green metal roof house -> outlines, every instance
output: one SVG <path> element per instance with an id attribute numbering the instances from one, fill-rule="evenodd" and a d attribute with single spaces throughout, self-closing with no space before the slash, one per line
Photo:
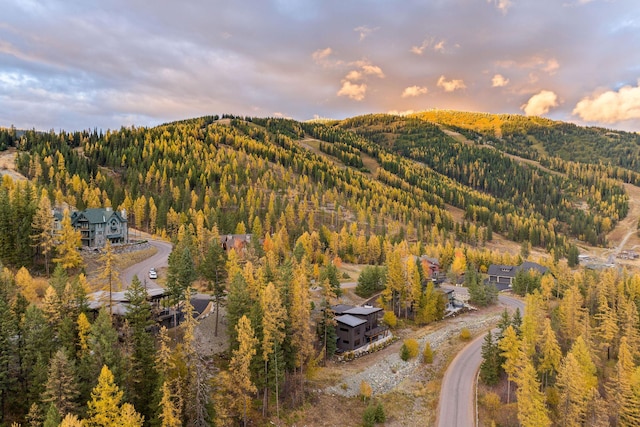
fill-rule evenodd
<path id="1" fill-rule="evenodd" d="M 101 248 L 105 246 L 107 239 L 113 244 L 124 243 L 129 243 L 128 232 L 128 226 L 125 209 L 121 212 L 115 211 L 110 207 L 104 208 L 92 208 L 79 212 L 73 212 L 71 216 L 71 221 L 74 228 L 81 231 L 82 247 Z"/>

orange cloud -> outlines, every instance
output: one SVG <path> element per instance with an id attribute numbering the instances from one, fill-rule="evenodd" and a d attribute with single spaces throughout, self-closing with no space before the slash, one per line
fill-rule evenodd
<path id="1" fill-rule="evenodd" d="M 615 123 L 621 121 L 633 119 L 640 119 L 640 79 L 636 87 L 628 85 L 623 87 L 618 91 L 608 91 L 589 97 L 585 97 L 578 102 L 572 113 L 587 121 L 609 123 Z"/>
<path id="2" fill-rule="evenodd" d="M 404 89 L 402 94 L 402 98 L 415 97 L 420 95 L 425 94 L 429 91 L 427 87 L 422 87 L 415 85 L 411 86 Z"/>
<path id="3" fill-rule="evenodd" d="M 445 92 L 452 92 L 456 90 L 466 88 L 465 82 L 461 79 L 455 79 L 448 81 L 446 80 L 444 74 L 438 79 L 437 86 L 443 88 Z"/>
<path id="4" fill-rule="evenodd" d="M 532 96 L 526 103 L 521 106 L 521 109 L 524 110 L 525 114 L 529 116 L 540 116 L 547 113 L 551 108 L 558 106 L 558 97 L 553 91 L 543 90 L 538 93 Z"/>

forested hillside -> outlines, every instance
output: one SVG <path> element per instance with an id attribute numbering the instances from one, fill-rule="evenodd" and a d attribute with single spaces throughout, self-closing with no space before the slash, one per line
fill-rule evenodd
<path id="1" fill-rule="evenodd" d="M 540 309 L 527 312 L 540 327 L 547 309 L 563 355 L 570 354 L 582 331 L 600 376 L 592 388 L 603 396 L 619 371 L 612 367 L 623 357 L 630 390 L 640 386 L 629 373 L 638 368 L 637 351 L 625 348 L 638 341 L 638 278 L 572 274 L 562 258 L 577 253 L 575 242 L 605 247 L 607 234 L 630 209 L 622 182 L 640 183 L 635 166 L 638 135 L 585 128 L 538 119 L 453 112 L 426 112 L 414 116 L 368 115 L 340 121 L 300 122 L 285 119 L 211 116 L 169 123 L 152 128 L 133 127 L 110 131 L 42 132 L 0 129 L 0 148 L 17 147 L 17 167 L 30 181 L 18 182 L 3 177 L 0 188 L 0 314 L 0 424 L 40 425 L 44 420 L 71 425 L 81 419 L 98 426 L 101 416 L 127 420 L 128 425 L 229 425 L 250 421 L 259 423 L 304 404 L 308 396 L 304 378 L 335 351 L 335 329 L 329 308 L 341 291 L 336 266 L 343 262 L 385 267 L 380 270 L 364 268 L 362 287 L 373 293 L 382 291 L 380 301 L 391 317 L 397 317 L 417 328 L 443 318 L 443 304 L 415 256 L 437 257 L 442 270 L 455 278 L 465 275 L 475 304 L 494 303 L 496 293 L 481 286 L 480 275 L 492 264 L 519 264 L 533 246 L 544 252 L 558 283 L 533 277 L 525 289 Z M 106 310 L 90 318 L 85 294 L 102 286 L 86 279 L 67 211 L 105 206 L 126 210 L 130 226 L 174 242 L 167 280 L 171 304 L 190 310 L 189 297 L 194 283 L 227 308 L 226 327 L 230 340 L 225 356 L 215 361 L 197 358 L 190 312 L 180 334 L 150 334 L 151 317 L 145 289 L 138 281 L 129 288 L 132 305 L 124 328 L 116 328 Z M 560 422 L 559 395 L 564 397 L 558 366 L 532 359 L 554 400 L 547 401 L 547 416 Z M 251 244 L 242 252 L 220 250 L 220 234 L 252 234 Z M 520 255 L 486 249 L 496 233 L 523 246 Z M 520 342 L 527 355 L 542 345 L 523 325 Z M 582 330 L 568 323 L 568 306 L 583 310 L 570 315 L 595 327 Z M 60 233 L 53 235 L 51 209 L 65 210 Z M 320 288 L 323 296 L 313 304 L 308 293 L 312 283 Z M 47 280 L 46 292 L 33 287 L 36 274 Z M 611 337 L 613 325 L 625 331 L 626 340 Z M 606 293 L 596 284 L 607 279 Z M 111 266 L 110 252 L 101 261 Z M 537 160 L 541 168 L 522 159 Z"/>

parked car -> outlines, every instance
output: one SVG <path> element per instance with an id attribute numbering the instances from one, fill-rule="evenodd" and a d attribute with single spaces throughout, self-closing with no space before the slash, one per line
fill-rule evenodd
<path id="1" fill-rule="evenodd" d="M 149 270 L 149 278 L 152 279 L 157 279 L 157 273 L 154 267 Z"/>

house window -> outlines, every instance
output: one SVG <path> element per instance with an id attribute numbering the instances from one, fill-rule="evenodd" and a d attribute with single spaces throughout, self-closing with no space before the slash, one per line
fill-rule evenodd
<path id="1" fill-rule="evenodd" d="M 348 329 L 346 328 L 342 328 L 341 326 L 340 331 L 347 332 L 348 332 Z"/>
<path id="2" fill-rule="evenodd" d="M 358 340 L 355 340 L 354 345 L 355 346 L 359 346 L 360 344 L 360 339 L 356 339 Z"/>
<path id="3" fill-rule="evenodd" d="M 356 332 L 356 336 L 357 335 L 361 334 L 361 328 L 357 328 L 355 332 Z"/>
<path id="4" fill-rule="evenodd" d="M 349 344 L 349 340 L 343 340 L 344 345 L 345 344 Z"/>

